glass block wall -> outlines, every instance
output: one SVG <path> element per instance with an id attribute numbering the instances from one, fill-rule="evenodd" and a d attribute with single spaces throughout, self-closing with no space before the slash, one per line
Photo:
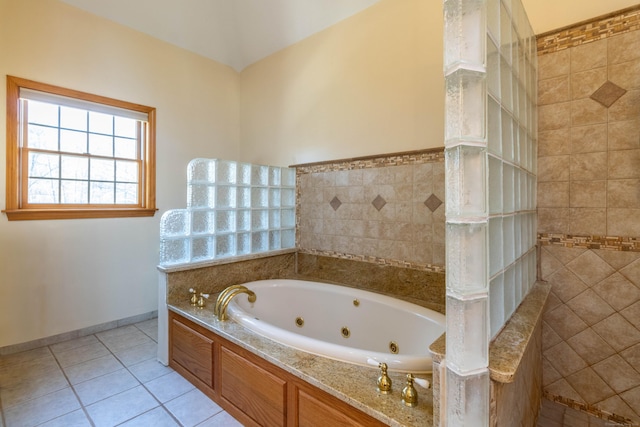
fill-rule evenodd
<path id="1" fill-rule="evenodd" d="M 295 169 L 242 163 L 215 159 L 193 159 L 188 166 L 188 184 L 187 208 L 167 211 L 161 218 L 160 229 L 160 265 L 167 266 L 192 263 L 295 247 Z"/>
<path id="2" fill-rule="evenodd" d="M 537 64 L 535 37 L 520 0 L 444 0 L 445 38 L 444 58 L 446 87 L 445 114 L 445 162 L 447 195 L 446 228 L 447 313 L 446 368 L 446 426 L 489 425 L 489 387 L 488 354 L 489 342 L 499 331 L 526 295 L 536 278 L 536 220 L 535 207 L 537 136 L 536 132 Z"/>

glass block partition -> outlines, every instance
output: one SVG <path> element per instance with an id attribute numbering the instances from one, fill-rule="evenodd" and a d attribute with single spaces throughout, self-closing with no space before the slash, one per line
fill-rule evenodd
<path id="1" fill-rule="evenodd" d="M 295 169 L 289 168 L 258 165 L 215 159 L 193 159 L 188 166 L 188 183 L 187 208 L 167 211 L 161 218 L 160 231 L 160 265 L 167 266 L 192 263 L 290 248 L 295 247 Z"/>
<path id="2" fill-rule="evenodd" d="M 445 114 L 445 161 L 447 196 L 446 211 L 447 329 L 446 352 L 446 409 L 443 414 L 448 426 L 489 426 L 489 385 L 488 356 L 489 342 L 499 331 L 526 295 L 536 279 L 536 194 L 537 116 L 537 62 L 535 37 L 520 0 L 444 0 L 445 36 L 444 62 L 446 87 Z"/>

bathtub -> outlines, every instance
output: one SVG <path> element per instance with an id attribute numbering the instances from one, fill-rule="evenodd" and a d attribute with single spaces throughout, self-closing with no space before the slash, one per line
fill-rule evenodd
<path id="1" fill-rule="evenodd" d="M 287 280 L 279 279 L 250 282 L 244 285 L 256 293 L 257 299 L 255 303 L 248 303 L 246 294 L 237 295 L 228 306 L 227 314 L 230 318 L 256 333 L 288 346 L 307 352 L 350 363 L 366 366 L 372 366 L 382 362 L 386 363 L 390 370 L 419 373 L 432 371 L 432 360 L 428 349 L 431 343 L 445 331 L 445 316 L 432 310 L 387 296 L 348 287 L 298 280 Z"/>

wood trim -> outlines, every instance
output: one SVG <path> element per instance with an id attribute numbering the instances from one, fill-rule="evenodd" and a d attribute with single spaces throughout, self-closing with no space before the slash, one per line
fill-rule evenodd
<path id="1" fill-rule="evenodd" d="M 2 210 L 7 216 L 8 220 L 12 221 L 17 220 L 46 220 L 69 219 L 113 218 L 140 217 L 153 217 L 158 209 L 119 208 L 112 209 L 30 209 Z"/>
<path id="2" fill-rule="evenodd" d="M 13 210 L 19 209 L 19 193 L 18 170 L 20 164 L 18 142 L 18 130 L 20 126 L 18 122 L 19 100 L 19 83 L 13 78 L 7 75 L 6 86 L 6 106 L 7 112 L 6 135 L 6 210 Z"/>

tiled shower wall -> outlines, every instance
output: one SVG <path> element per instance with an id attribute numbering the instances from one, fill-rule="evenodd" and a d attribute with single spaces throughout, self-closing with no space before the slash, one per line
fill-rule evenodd
<path id="1" fill-rule="evenodd" d="M 636 7 L 557 34 L 549 34 L 539 38 L 539 141 L 538 228 L 541 245 L 542 278 L 552 283 L 552 292 L 543 321 L 543 383 L 546 396 L 584 411 L 623 422 L 625 417 L 640 424 L 640 32 L 638 28 L 640 8 Z"/>
<path id="2" fill-rule="evenodd" d="M 297 246 L 301 252 L 419 269 L 443 273 L 445 259 L 444 202 L 445 198 L 444 181 L 444 154 L 442 149 L 437 149 L 411 153 L 297 166 L 298 191 L 297 204 L 298 223 Z"/>

